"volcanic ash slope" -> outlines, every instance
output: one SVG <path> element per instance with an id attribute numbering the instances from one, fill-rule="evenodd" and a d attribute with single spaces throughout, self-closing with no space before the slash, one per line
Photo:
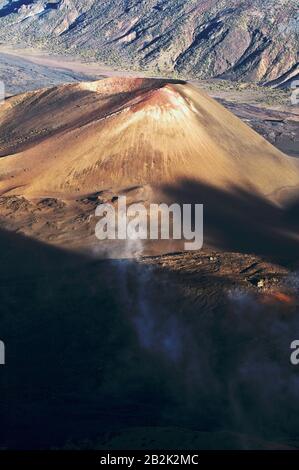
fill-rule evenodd
<path id="1" fill-rule="evenodd" d="M 198 89 L 184 82 L 148 79 L 114 78 L 95 82 L 66 85 L 24 94 L 8 99 L 0 109 L 0 191 L 2 195 L 22 195 L 28 198 L 53 196 L 68 199 L 109 189 L 118 190 L 138 185 L 160 187 L 172 185 L 188 180 L 224 190 L 235 188 L 255 192 L 274 199 L 283 191 L 299 187 L 299 166 L 296 160 L 283 154 L 219 104 Z"/>

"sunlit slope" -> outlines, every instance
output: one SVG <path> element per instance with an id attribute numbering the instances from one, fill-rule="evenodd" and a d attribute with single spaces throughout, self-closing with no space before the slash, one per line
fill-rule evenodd
<path id="1" fill-rule="evenodd" d="M 228 189 L 236 186 L 274 197 L 281 190 L 299 186 L 299 166 L 297 161 L 283 154 L 219 104 L 193 86 L 180 82 L 146 79 L 117 79 L 113 78 L 97 82 L 62 86 L 10 98 L 0 109 L 0 194 L 24 195 L 28 197 L 54 195 L 61 197 L 73 197 L 112 188 L 117 189 L 138 185 L 168 185 L 187 178 L 213 186 Z"/>

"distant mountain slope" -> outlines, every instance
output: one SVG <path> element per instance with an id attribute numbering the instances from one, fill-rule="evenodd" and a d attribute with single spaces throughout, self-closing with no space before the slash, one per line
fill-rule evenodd
<path id="1" fill-rule="evenodd" d="M 95 57 L 123 68 L 134 67 L 165 73 L 176 72 L 183 75 L 205 78 L 210 76 L 261 82 L 286 83 L 298 74 L 298 23 L 297 2 L 293 0 L 112 0 L 87 0 L 83 2 L 78 0 L 14 0 L 0 0 L 0 40 L 13 42 L 28 41 L 35 43 L 46 43 L 49 48 L 66 49 L 89 57 Z"/>

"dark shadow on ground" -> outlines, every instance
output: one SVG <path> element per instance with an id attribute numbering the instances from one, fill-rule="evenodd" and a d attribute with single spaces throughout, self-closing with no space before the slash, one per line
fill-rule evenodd
<path id="1" fill-rule="evenodd" d="M 6 448 L 45 448 L 64 447 L 70 442 L 79 447 L 120 448 L 232 448 L 265 448 L 278 446 L 277 439 L 285 444 L 296 436 L 298 424 L 297 413 L 298 384 L 296 372 L 289 363 L 289 345 L 298 326 L 296 316 L 282 316 L 257 306 L 252 298 L 237 294 L 229 299 L 226 293 L 234 285 L 229 278 L 216 278 L 213 274 L 197 276 L 196 280 L 182 274 L 176 275 L 140 265 L 133 261 L 98 261 L 50 247 L 15 234 L 2 231 L 0 257 L 0 337 L 6 344 L 6 365 L 0 368 L 1 402 L 1 447 Z"/>
<path id="2" fill-rule="evenodd" d="M 299 197 L 295 199 L 281 207 L 273 203 L 261 195 L 235 187 L 229 190 L 223 190 L 190 180 L 183 180 L 177 185 L 164 186 L 163 190 L 169 200 L 180 203 L 204 204 L 204 238 L 205 244 L 211 244 L 220 250 L 253 254 L 258 255 L 270 261 L 290 266 L 297 266 L 299 259 Z"/>

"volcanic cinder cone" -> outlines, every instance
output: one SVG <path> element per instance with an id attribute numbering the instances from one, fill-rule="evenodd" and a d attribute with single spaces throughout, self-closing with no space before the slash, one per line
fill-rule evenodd
<path id="1" fill-rule="evenodd" d="M 49 196 L 72 198 L 107 189 L 119 190 L 137 185 L 159 186 L 176 184 L 180 180 L 188 180 L 227 190 L 232 187 L 244 189 L 275 199 L 281 190 L 296 188 L 299 184 L 299 166 L 297 161 L 283 154 L 219 104 L 196 88 L 183 82 L 147 79 L 113 78 L 96 82 L 66 85 L 12 97 L 0 109 L 0 191 L 2 195 L 23 195 L 29 198 Z"/>

